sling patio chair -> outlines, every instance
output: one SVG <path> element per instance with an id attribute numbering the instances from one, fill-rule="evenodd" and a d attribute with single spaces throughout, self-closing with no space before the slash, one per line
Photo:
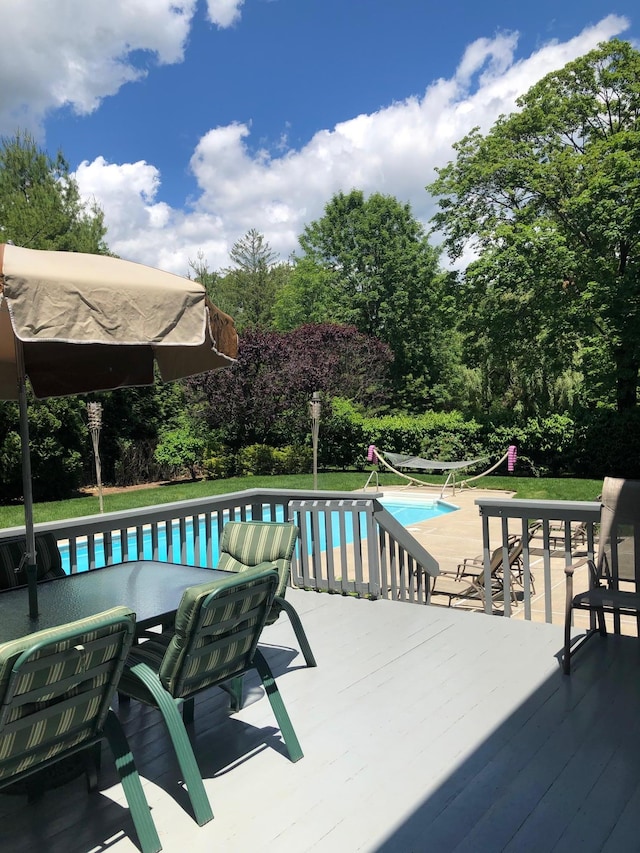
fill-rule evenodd
<path id="1" fill-rule="evenodd" d="M 220 546 L 220 555 L 217 569 L 229 571 L 242 571 L 267 563 L 273 565 L 278 570 L 279 582 L 275 598 L 266 624 L 271 625 L 277 620 L 281 612 L 285 611 L 289 618 L 307 665 L 312 668 L 317 665 L 299 616 L 295 609 L 285 598 L 286 592 L 290 577 L 291 565 L 294 549 L 299 533 L 298 527 L 291 522 L 239 521 L 229 521 L 223 528 Z"/>
<path id="2" fill-rule="evenodd" d="M 484 561 L 482 556 L 471 558 L 465 558 L 455 571 L 440 570 L 439 575 L 435 577 L 431 592 L 440 595 L 449 596 L 449 607 L 453 599 L 479 599 L 484 607 L 486 603 L 486 594 Z M 504 547 L 500 546 L 491 553 L 490 566 L 491 585 L 490 596 L 492 600 L 499 599 L 504 593 Z M 507 543 L 507 570 L 517 575 L 522 573 L 522 538 L 515 535 L 509 535 Z M 517 604 L 517 598 L 511 582 L 510 593 L 513 603 Z"/>
<path id="3" fill-rule="evenodd" d="M 242 675 L 253 669 L 257 670 L 279 726 L 291 760 L 295 762 L 304 756 L 270 668 L 257 646 L 260 635 L 271 609 L 278 582 L 278 573 L 270 564 L 186 589 L 176 615 L 174 628 L 132 647 L 119 688 L 121 694 L 156 708 L 162 713 L 182 772 L 197 823 L 201 826 L 213 818 L 213 814 L 185 726 L 193 721 L 195 694 L 214 686 L 223 686 L 231 693 L 233 711 L 241 707 Z"/>
<path id="4" fill-rule="evenodd" d="M 595 562 L 585 557 L 565 569 L 566 583 L 565 630 L 564 643 L 563 669 L 566 674 L 570 673 L 572 655 L 596 632 L 595 622 L 600 636 L 605 637 L 607 633 L 605 614 L 613 614 L 614 631 L 620 632 L 620 615 L 636 616 L 636 631 L 640 634 L 640 481 L 606 477 L 604 481 L 601 502 L 600 528 Z M 596 618 L 584 635 L 574 642 L 572 636 L 572 615 L 574 610 L 590 611 Z M 587 590 L 574 595 L 573 582 L 575 570 L 585 565 L 589 568 L 589 586 Z"/>
<path id="5" fill-rule="evenodd" d="M 143 853 L 157 853 L 161 847 L 125 734 L 110 704 L 134 636 L 135 616 L 127 607 L 116 607 L 99 614 L 57 627 L 43 630 L 0 645 L 0 788 L 11 786 L 20 793 L 23 783 L 30 800 L 39 796 L 54 772 L 59 772 L 60 762 L 83 752 L 90 791 L 96 787 L 100 743 L 104 737 L 109 742 Z"/>
<path id="6" fill-rule="evenodd" d="M 27 585 L 26 571 L 25 566 L 26 536 L 0 539 L 0 589 L 8 589 Z M 66 577 L 56 539 L 53 533 L 49 532 L 35 534 L 37 573 L 38 581 L 62 577 Z"/>

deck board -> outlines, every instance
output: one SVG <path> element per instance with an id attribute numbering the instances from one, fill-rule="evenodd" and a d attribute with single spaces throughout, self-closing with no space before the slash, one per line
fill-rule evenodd
<path id="1" fill-rule="evenodd" d="M 197 698 L 193 740 L 216 818 L 202 829 L 196 825 L 158 714 L 135 703 L 120 710 L 165 851 L 309 851 L 406 853 L 410 851 L 616 851 L 637 850 L 640 825 L 640 644 L 631 638 L 595 638 L 577 655 L 570 679 L 560 673 L 561 628 L 448 609 L 293 591 L 291 598 L 300 612 L 319 666 L 307 669 L 285 615 L 263 634 L 264 647 L 306 756 L 296 764 L 290 764 L 268 703 L 256 679 L 248 679 L 246 705 L 238 715 L 228 715 L 225 693 L 215 690 Z M 23 797 L 0 795 L 0 850 L 123 853 L 139 849 L 110 758 L 105 753 L 100 793 L 88 795 L 80 778 L 29 806 Z"/>

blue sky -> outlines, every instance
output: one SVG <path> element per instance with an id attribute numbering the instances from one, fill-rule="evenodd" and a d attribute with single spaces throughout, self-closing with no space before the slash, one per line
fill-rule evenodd
<path id="1" fill-rule="evenodd" d="M 200 252 L 212 270 L 227 266 L 229 248 L 250 228 L 258 228 L 284 260 L 295 248 L 304 225 L 319 217 L 333 193 L 353 189 L 390 194 L 411 203 L 416 216 L 427 224 L 435 206 L 423 187 L 452 155 L 451 145 L 476 124 L 485 129 L 540 77 L 615 35 L 640 44 L 640 15 L 630 1 L 563 3 L 540 0 L 536 3 L 404 0 L 102 0 L 2 0 L 4 41 L 13 48 L 0 54 L 0 133 L 5 137 L 27 128 L 50 153 L 63 150 L 85 197 L 95 199 L 105 212 L 110 248 L 122 256 L 184 274 Z"/>

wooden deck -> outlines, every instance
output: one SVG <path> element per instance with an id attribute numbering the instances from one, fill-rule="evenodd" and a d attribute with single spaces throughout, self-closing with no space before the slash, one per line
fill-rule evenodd
<path id="1" fill-rule="evenodd" d="M 122 713 L 165 851 L 288 851 L 307 851 L 403 853 L 425 851 L 637 851 L 640 847 L 640 644 L 630 637 L 593 639 L 577 657 L 570 679 L 560 673 L 561 628 L 448 609 L 293 591 L 291 598 L 301 614 L 320 666 L 306 669 L 285 616 L 264 633 L 265 648 L 306 755 L 298 764 L 289 763 L 267 700 L 253 683 L 244 710 L 229 717 L 222 690 L 199 698 L 193 736 L 216 819 L 202 828 L 196 825 L 157 713 L 134 704 Z M 88 796 L 81 778 L 49 792 L 32 806 L 21 796 L 0 795 L 0 850 L 13 853 L 94 851 L 122 853 L 139 849 L 109 755 L 104 756 L 100 792 Z"/>

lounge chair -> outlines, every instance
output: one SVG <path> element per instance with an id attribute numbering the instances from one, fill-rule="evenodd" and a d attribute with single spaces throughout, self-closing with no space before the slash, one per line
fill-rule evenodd
<path id="1" fill-rule="evenodd" d="M 0 645 L 0 788 L 23 783 L 31 800 L 43 792 L 43 778 L 60 772 L 60 762 L 84 752 L 90 791 L 97 786 L 96 762 L 90 762 L 104 737 L 109 742 L 142 849 L 144 853 L 157 853 L 161 846 L 124 732 L 110 706 L 135 631 L 135 616 L 127 607 L 119 607 L 58 627 L 40 631 Z"/>
<path id="2" fill-rule="evenodd" d="M 218 566 L 221 570 L 241 572 L 266 563 L 271 565 L 277 569 L 279 576 L 278 588 L 266 624 L 271 626 L 284 610 L 288 616 L 308 667 L 313 667 L 317 665 L 299 616 L 291 604 L 284 599 L 289 582 L 293 553 L 299 533 L 298 527 L 291 522 L 241 521 L 228 521 L 222 533 Z"/>
<path id="3" fill-rule="evenodd" d="M 238 710 L 241 705 L 242 674 L 253 669 L 258 671 L 292 761 L 300 760 L 303 754 L 269 666 L 257 646 L 260 635 L 270 611 L 279 576 L 272 566 L 263 566 L 220 580 L 212 581 L 186 589 L 175 618 L 175 627 L 132 648 L 119 687 L 121 694 L 157 708 L 162 714 L 175 750 L 197 823 L 201 826 L 213 818 L 213 814 L 185 727 L 193 719 L 195 695 L 203 690 L 229 682 L 233 709 Z"/>
<path id="4" fill-rule="evenodd" d="M 563 664 L 565 674 L 570 674 L 571 659 L 577 650 L 597 631 L 593 626 L 574 644 L 572 636 L 572 610 L 584 610 L 595 614 L 598 632 L 604 638 L 607 633 L 604 614 L 613 614 L 615 630 L 619 630 L 620 615 L 636 615 L 637 629 L 640 636 L 640 545 L 640 481 L 611 478 L 604 478 L 598 547 L 595 563 L 586 557 L 565 569 L 566 581 L 565 632 Z M 573 595 L 573 579 L 575 570 L 585 565 L 589 568 L 589 590 Z"/>
<path id="5" fill-rule="evenodd" d="M 552 549 L 560 548 L 564 549 L 566 542 L 566 537 L 567 525 L 569 525 L 569 547 L 572 552 L 579 547 L 584 547 L 587 542 L 587 521 L 573 523 L 566 521 L 557 520 L 548 522 L 548 528 L 549 544 Z M 529 533 L 530 539 L 536 536 L 542 536 L 544 533 L 544 524 L 541 522 L 535 522 L 529 529 Z"/>
<path id="6" fill-rule="evenodd" d="M 482 555 L 472 558 L 465 558 L 455 571 L 440 570 L 440 574 L 435 577 L 431 592 L 433 594 L 449 596 L 449 606 L 453 599 L 479 599 L 484 607 L 486 603 L 486 594 L 484 560 Z M 490 596 L 493 601 L 503 596 L 504 586 L 504 549 L 502 545 L 492 552 L 490 564 L 491 587 Z M 517 577 L 522 577 L 522 538 L 511 534 L 507 541 L 508 555 L 508 570 Z M 510 583 L 510 593 L 513 603 L 517 604 L 517 597 L 513 588 L 513 583 Z"/>

